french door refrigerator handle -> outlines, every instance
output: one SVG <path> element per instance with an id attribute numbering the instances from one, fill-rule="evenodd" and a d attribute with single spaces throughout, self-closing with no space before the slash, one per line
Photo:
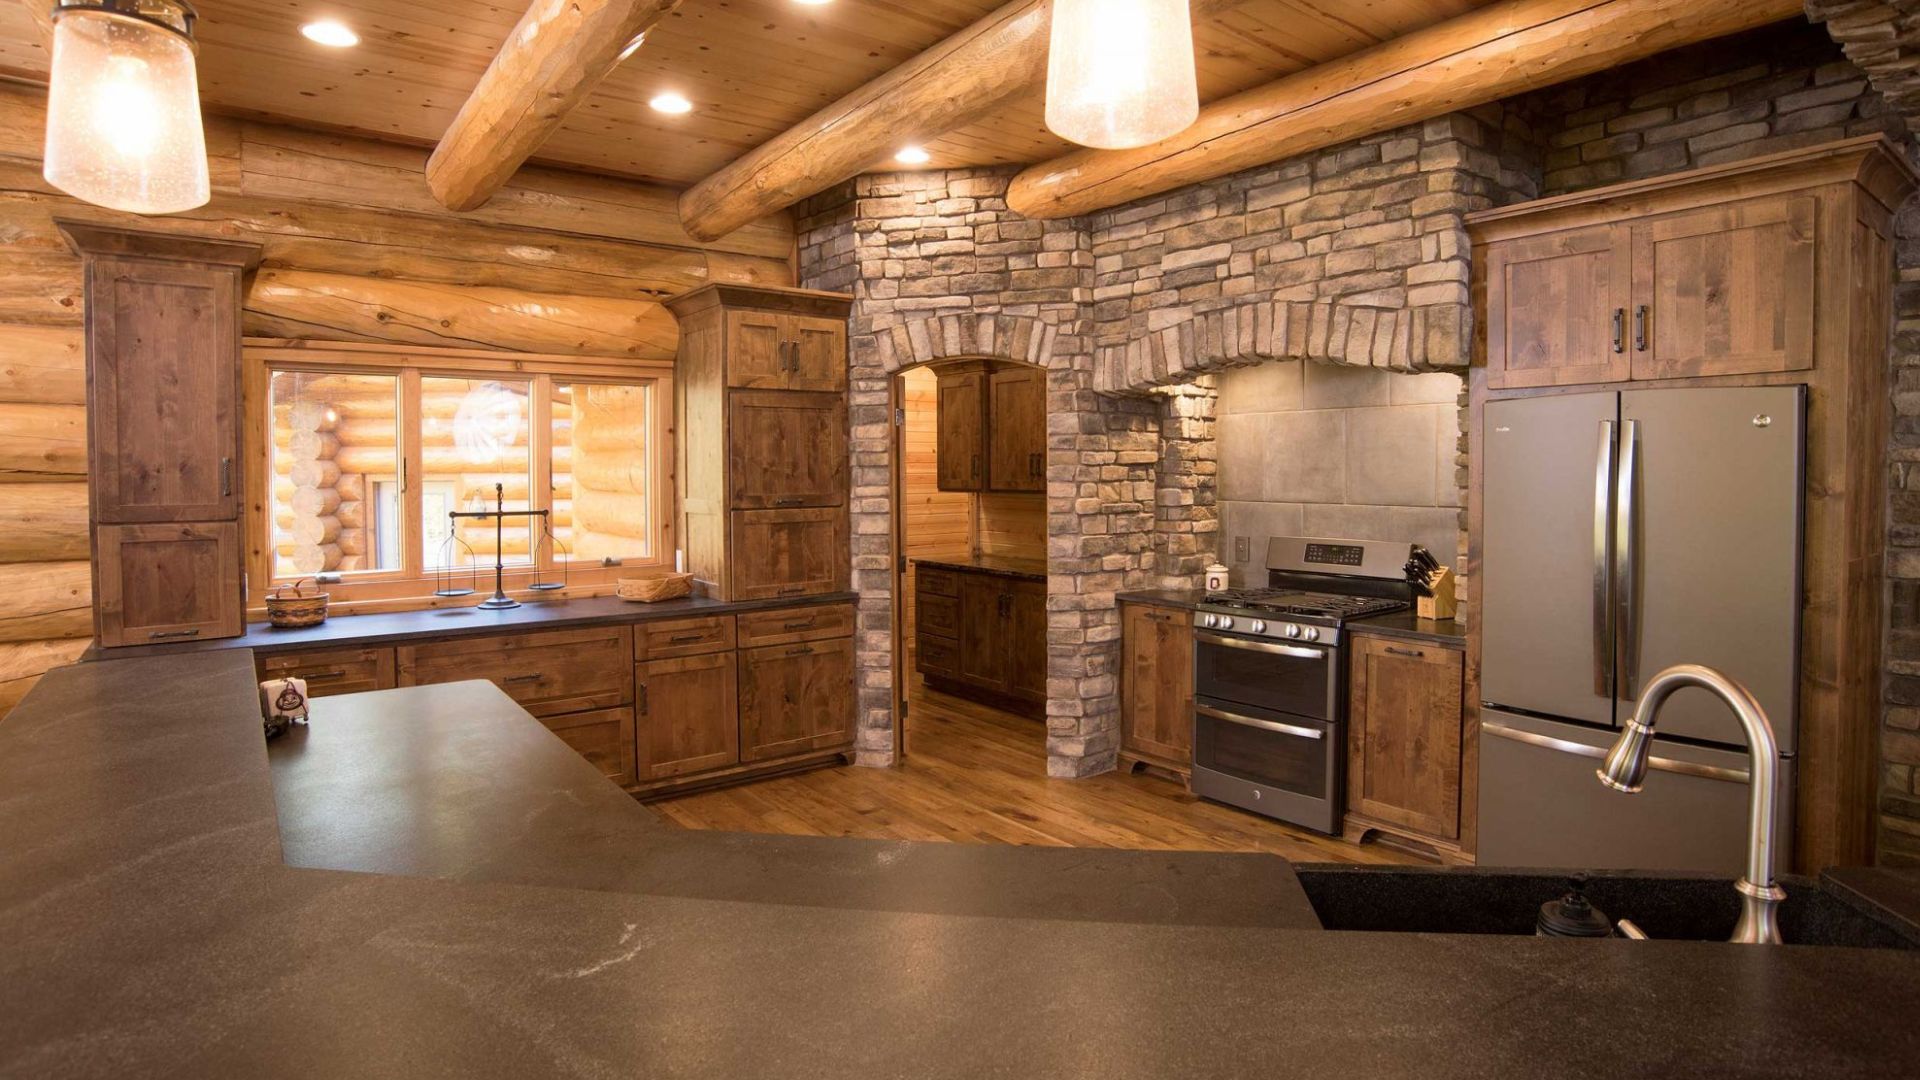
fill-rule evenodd
<path id="1" fill-rule="evenodd" d="M 1588 745 L 1527 730 L 1498 721 L 1482 719 L 1481 733 L 1543 749 L 1601 760 L 1608 756 L 1609 748 Z M 1744 784 L 1751 780 L 1749 771 L 1656 756 L 1648 758 L 1648 767 L 1653 770 L 1713 780 Z"/>
<path id="2" fill-rule="evenodd" d="M 1612 601 L 1611 588 L 1610 510 L 1613 500 L 1615 441 L 1615 421 L 1601 420 L 1595 470 L 1593 518 L 1593 578 L 1592 623 L 1594 693 L 1599 696 L 1611 696 L 1613 679 L 1611 632 Z"/>
<path id="3" fill-rule="evenodd" d="M 1616 483 L 1614 559 L 1615 623 L 1621 700 L 1632 700 L 1638 697 L 1638 674 L 1640 647 L 1636 598 L 1639 568 L 1636 540 L 1638 420 L 1624 420 L 1620 439 L 1619 466 Z"/>

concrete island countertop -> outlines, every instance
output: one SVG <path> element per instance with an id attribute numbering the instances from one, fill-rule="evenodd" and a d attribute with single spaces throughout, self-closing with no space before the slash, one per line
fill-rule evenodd
<path id="1" fill-rule="evenodd" d="M 251 657 L 245 650 L 101 662 L 54 671 L 0 727 L 0 1074 L 27 1077 L 967 1077 L 1358 1077 L 1617 1076 L 1890 1077 L 1910 1074 L 1920 1042 L 1920 954 L 1888 950 L 1323 931 L 1306 925 L 1291 868 L 1268 856 L 1094 852 L 675 833 L 488 686 L 465 683 L 332 699 L 307 732 L 269 748 L 260 738 Z"/>

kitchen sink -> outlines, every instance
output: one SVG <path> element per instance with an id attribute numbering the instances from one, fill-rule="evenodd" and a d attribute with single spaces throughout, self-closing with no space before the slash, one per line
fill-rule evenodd
<path id="1" fill-rule="evenodd" d="M 1566 871 L 1522 869 L 1364 867 L 1336 864 L 1300 864 L 1294 870 L 1325 930 L 1512 935 L 1533 935 L 1539 906 L 1568 892 Z M 1731 935 L 1741 907 L 1731 879 L 1717 875 L 1599 871 L 1588 874 L 1585 896 L 1611 920 L 1631 919 L 1652 939 L 1724 941 Z M 1789 895 L 1779 913 L 1787 944 L 1920 949 L 1920 931 L 1872 917 L 1810 878 L 1787 876 L 1779 880 Z"/>

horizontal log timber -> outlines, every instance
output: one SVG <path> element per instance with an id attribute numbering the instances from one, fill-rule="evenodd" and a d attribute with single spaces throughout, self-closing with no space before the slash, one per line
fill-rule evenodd
<path id="1" fill-rule="evenodd" d="M 76 325 L 55 327 L 0 323 L 0 401 L 51 404 L 83 404 L 86 399 L 84 331 Z"/>
<path id="2" fill-rule="evenodd" d="M 0 484 L 0 518 L 7 526 L 0 530 L 0 563 L 55 562 L 89 558 L 90 553 L 87 486 L 83 483 L 36 483 L 32 484 Z"/>
<path id="3" fill-rule="evenodd" d="M 13 642 L 90 637 L 93 632 L 91 600 L 91 564 L 83 559 L 65 562 L 0 565 L 0 642 Z"/>
<path id="4" fill-rule="evenodd" d="M 469 211 L 487 202 L 622 60 L 629 43 L 671 13 L 681 0 L 533 0 L 496 54 L 431 155 L 426 168 L 427 183 L 442 204 L 454 210 Z"/>
<path id="5" fill-rule="evenodd" d="M 1044 84 L 1049 42 L 1049 9 L 1045 0 L 1014 0 L 816 113 L 693 186 L 680 198 L 680 217 L 688 234 L 710 242 L 856 175 L 891 156 L 902 144 L 941 135 L 979 120 Z M 1192 19 L 1203 22 L 1244 2 L 1240 0 L 1192 0 Z"/>
<path id="6" fill-rule="evenodd" d="M 0 645 L 0 717 L 11 710 L 26 694 L 46 671 L 75 662 L 90 644 L 88 637 L 57 640 L 17 642 Z"/>
<path id="7" fill-rule="evenodd" d="M 473 348 L 507 351 L 669 360 L 676 354 L 678 327 L 666 309 L 656 302 L 598 297 L 531 294 L 507 289 L 416 283 L 300 271 L 262 270 L 247 298 L 242 328 L 250 335 Z"/>
<path id="8" fill-rule="evenodd" d="M 0 403 L 0 482 L 52 482 L 84 480 L 87 470 L 86 437 L 86 410 L 84 405 L 11 403 Z"/>
<path id="9" fill-rule="evenodd" d="M 1080 150 L 1027 169 L 1016 177 L 1006 198 L 1012 210 L 1031 218 L 1060 218 L 1088 213 L 1565 81 L 1686 45 L 1803 15 L 1801 0 L 1506 0 L 1205 106 L 1196 124 L 1163 142 L 1130 150 Z"/>

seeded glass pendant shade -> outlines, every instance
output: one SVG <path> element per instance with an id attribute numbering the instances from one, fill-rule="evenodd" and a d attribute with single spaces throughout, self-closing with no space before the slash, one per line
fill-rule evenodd
<path id="1" fill-rule="evenodd" d="M 197 86 L 192 6 L 178 0 L 63 0 L 56 7 L 43 174 L 48 182 L 79 199 L 113 209 L 144 214 L 179 212 L 201 206 L 210 199 L 209 173 Z"/>
<path id="2" fill-rule="evenodd" d="M 1196 121 L 1199 106 L 1188 0 L 1053 0 L 1047 92 L 1046 123 L 1054 133 L 1077 144 L 1104 149 L 1122 149 L 1150 144 L 1178 133 Z"/>

